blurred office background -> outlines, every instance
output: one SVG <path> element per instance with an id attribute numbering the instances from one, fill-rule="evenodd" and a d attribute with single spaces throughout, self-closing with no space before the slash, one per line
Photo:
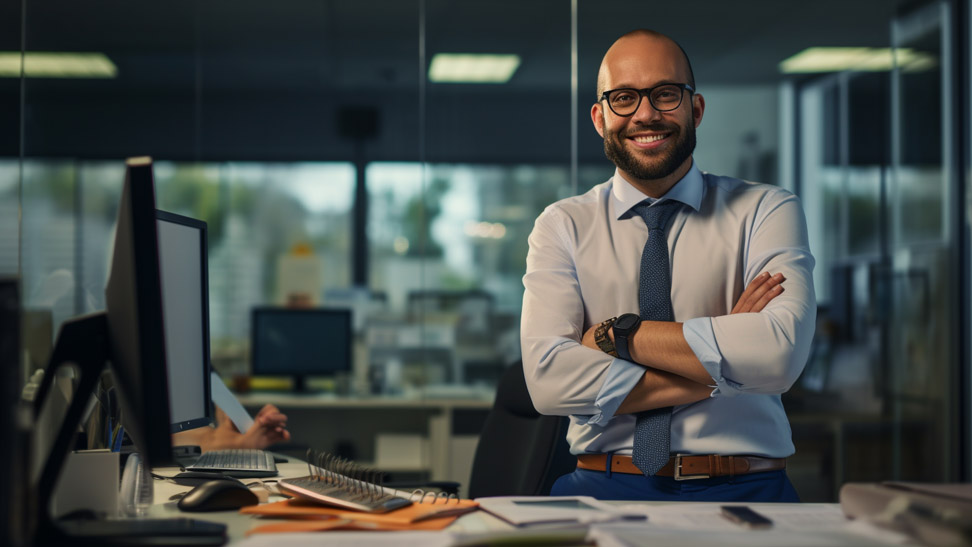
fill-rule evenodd
<path id="1" fill-rule="evenodd" d="M 53 335 L 64 318 L 102 309 L 113 222 L 127 156 L 155 157 L 159 208 L 208 221 L 212 353 L 214 366 L 228 379 L 248 376 L 251 307 L 286 303 L 293 262 L 306 261 L 317 273 L 303 304 L 354 310 L 354 369 L 336 389 L 349 399 L 382 396 L 487 398 L 503 368 L 519 357 L 518 325 L 528 236 L 536 216 L 554 200 L 585 191 L 613 174 L 589 117 L 601 55 L 617 36 L 636 27 L 656 28 L 678 39 L 690 55 L 707 108 L 694 158 L 703 170 L 785 186 L 801 196 L 808 216 L 820 313 L 813 353 L 802 377 L 785 397 L 797 448 L 789 471 L 804 501 L 833 501 L 844 481 L 904 480 L 947 481 L 970 478 L 969 248 L 967 194 L 970 177 L 970 1 L 821 0 L 813 2 L 683 0 L 679 2 L 564 0 L 385 0 L 100 2 L 0 0 L 0 274 L 21 277 L 23 349 L 21 379 L 43 363 Z M 508 71 L 493 82 L 454 81 L 431 69 L 447 54 L 498 54 L 490 62 Z M 811 48 L 859 48 L 828 60 L 793 58 Z M 358 448 L 357 454 L 373 457 L 374 448 Z M 463 429 L 458 415 L 449 433 Z"/>

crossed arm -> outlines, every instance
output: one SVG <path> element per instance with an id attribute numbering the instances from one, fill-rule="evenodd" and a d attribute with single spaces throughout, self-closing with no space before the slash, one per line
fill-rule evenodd
<path id="1" fill-rule="evenodd" d="M 630 342 L 629 351 L 633 360 L 646 367 L 645 372 L 618 409 L 617 414 L 635 413 L 651 409 L 691 403 L 708 398 L 712 391 L 712 379 L 709 373 L 702 365 L 684 337 L 681 323 L 673 322 L 643 321 Z M 780 273 L 771 276 L 767 271 L 754 279 L 740 297 L 730 314 L 759 312 L 774 298 L 782 293 L 785 277 Z M 584 346 L 598 350 L 594 337 L 595 324 L 584 333 L 582 340 Z M 613 333 L 609 328 L 608 335 L 613 340 Z"/>

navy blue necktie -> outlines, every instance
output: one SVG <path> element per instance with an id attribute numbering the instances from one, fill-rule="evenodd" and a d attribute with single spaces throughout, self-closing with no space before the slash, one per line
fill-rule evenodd
<path id="1" fill-rule="evenodd" d="M 647 203 L 641 203 L 632 209 L 644 219 L 650 233 L 642 254 L 639 290 L 639 312 L 642 320 L 657 321 L 674 321 L 671 299 L 671 275 L 669 265 L 669 253 L 665 229 L 671 216 L 680 208 L 681 202 L 666 200 L 651 206 Z M 670 459 L 670 430 L 671 406 L 637 413 L 633 451 L 633 462 L 645 475 L 655 475 Z"/>

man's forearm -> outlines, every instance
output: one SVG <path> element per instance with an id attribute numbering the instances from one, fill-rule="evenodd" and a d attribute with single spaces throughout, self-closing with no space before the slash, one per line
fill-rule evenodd
<path id="1" fill-rule="evenodd" d="M 672 322 L 643 321 L 629 345 L 629 352 L 635 362 L 659 371 L 667 372 L 692 381 L 697 384 L 713 383 L 711 375 L 705 369 L 685 339 L 682 329 L 682 323 Z"/>
<path id="2" fill-rule="evenodd" d="M 713 388 L 693 381 L 677 375 L 653 369 L 647 369 L 641 378 L 618 408 L 616 414 L 627 414 L 660 408 L 691 403 L 708 398 Z"/>

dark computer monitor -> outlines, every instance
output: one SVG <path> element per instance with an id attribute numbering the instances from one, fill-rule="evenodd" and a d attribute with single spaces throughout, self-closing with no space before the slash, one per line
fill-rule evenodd
<path id="1" fill-rule="evenodd" d="M 100 380 L 102 371 L 110 364 L 125 430 L 145 463 L 151 467 L 173 463 L 170 433 L 169 390 L 166 356 L 165 321 L 154 183 L 151 158 L 129 158 L 118 211 L 113 254 L 106 291 L 106 311 L 67 320 L 61 327 L 42 383 L 35 398 L 35 414 L 40 412 L 58 368 L 71 364 L 75 367 L 78 379 L 75 392 L 49 453 L 34 455 L 44 461 L 34 492 L 33 511 L 38 520 L 36 544 L 139 544 L 161 541 L 159 535 L 178 537 L 182 544 L 217 543 L 225 536 L 225 526 L 196 521 L 174 523 L 143 520 L 53 522 L 48 511 L 52 494 L 67 455 L 72 447 L 86 407 Z"/>
<path id="2" fill-rule="evenodd" d="M 254 375 L 293 376 L 296 391 L 306 391 L 306 376 L 332 376 L 338 373 L 350 372 L 352 367 L 351 355 L 352 335 L 351 310 L 324 308 L 303 309 L 270 307 L 257 307 L 252 310 L 251 333 L 252 371 Z"/>
<path id="3" fill-rule="evenodd" d="M 172 433 L 208 426 L 213 420 L 211 406 L 208 286 L 207 225 L 203 221 L 163 211 L 156 211 L 157 222 L 168 378 L 169 392 L 169 408 Z"/>

